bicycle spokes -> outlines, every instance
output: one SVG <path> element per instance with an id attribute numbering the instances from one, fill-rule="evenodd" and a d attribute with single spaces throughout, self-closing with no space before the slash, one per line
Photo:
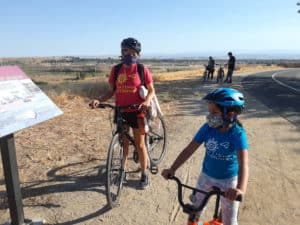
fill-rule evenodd
<path id="1" fill-rule="evenodd" d="M 165 125 L 164 121 L 162 117 L 158 116 L 154 120 L 150 120 L 149 127 L 150 125 L 150 130 L 146 136 L 146 140 L 148 152 L 150 160 L 152 165 L 158 165 L 163 159 L 165 155 L 166 151 L 166 132 Z"/>
<path id="2" fill-rule="evenodd" d="M 121 187 L 122 187 L 123 177 L 124 179 L 125 173 L 123 167 L 123 148 L 120 142 L 118 135 L 115 135 L 113 138 L 109 149 L 107 161 L 107 175 L 106 190 L 107 200 L 110 207 L 113 207 L 117 205 L 119 200 Z"/>

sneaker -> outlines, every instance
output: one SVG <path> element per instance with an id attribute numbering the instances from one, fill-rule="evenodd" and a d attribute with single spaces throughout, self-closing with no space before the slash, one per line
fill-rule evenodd
<path id="1" fill-rule="evenodd" d="M 148 175 L 146 174 L 142 174 L 140 182 L 140 187 L 141 189 L 145 189 L 149 187 L 149 182 Z"/>

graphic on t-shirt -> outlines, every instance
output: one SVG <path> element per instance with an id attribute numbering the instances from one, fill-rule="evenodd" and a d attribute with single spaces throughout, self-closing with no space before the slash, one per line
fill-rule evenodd
<path id="1" fill-rule="evenodd" d="M 118 76 L 117 83 L 120 85 L 126 82 L 127 80 L 126 74 L 121 74 Z"/>
<path id="2" fill-rule="evenodd" d="M 208 152 L 213 152 L 217 150 L 218 146 L 218 142 L 213 138 L 211 139 L 209 139 L 206 143 L 206 147 Z"/>
<path id="3" fill-rule="evenodd" d="M 117 92 L 118 93 L 135 93 L 137 90 L 134 79 L 137 77 L 137 74 L 135 73 L 127 75 L 125 73 L 121 73 L 118 77 L 117 82 L 117 87 L 118 85 Z"/>
<path id="4" fill-rule="evenodd" d="M 222 142 L 224 143 L 220 143 L 220 145 L 227 149 L 229 148 L 229 142 Z"/>
<path id="5" fill-rule="evenodd" d="M 207 155 L 211 157 L 212 158 L 219 160 L 224 160 L 229 161 L 233 160 L 233 155 L 228 153 L 226 150 L 228 149 L 230 145 L 229 142 L 225 142 L 219 143 L 218 142 L 215 138 L 211 138 L 206 141 L 205 146 L 207 150 Z"/>

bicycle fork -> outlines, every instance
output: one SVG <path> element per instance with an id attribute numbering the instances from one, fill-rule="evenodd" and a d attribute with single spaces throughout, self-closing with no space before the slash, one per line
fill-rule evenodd
<path id="1" fill-rule="evenodd" d="M 194 221 L 190 221 L 189 220 L 188 225 L 222 225 L 224 224 L 217 219 L 212 219 L 214 220 L 203 222 L 199 221 L 199 222 Z"/>
<path id="2" fill-rule="evenodd" d="M 214 212 L 213 219 L 210 221 L 203 222 L 199 221 L 198 223 L 198 220 L 197 215 L 193 213 L 194 214 L 190 214 L 189 218 L 188 225 L 223 225 L 219 216 L 218 217 L 219 209 L 220 197 L 218 194 L 216 197 L 215 211 Z"/>

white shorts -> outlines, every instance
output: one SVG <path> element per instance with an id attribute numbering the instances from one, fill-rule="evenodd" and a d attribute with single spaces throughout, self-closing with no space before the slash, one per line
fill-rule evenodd
<path id="1" fill-rule="evenodd" d="M 206 191 L 211 191 L 213 186 L 219 187 L 222 191 L 226 191 L 229 187 L 235 188 L 237 184 L 237 176 L 229 179 L 215 179 L 206 175 L 207 174 L 201 173 L 199 176 L 198 181 L 196 187 L 198 189 Z M 237 220 L 238 214 L 239 202 L 237 201 L 232 201 L 223 197 L 221 197 L 221 201 L 222 219 L 224 225 L 236 225 L 238 224 Z M 197 192 L 194 203 L 195 206 L 199 206 L 204 198 L 204 194 Z M 200 218 L 202 211 L 196 215 Z"/>

